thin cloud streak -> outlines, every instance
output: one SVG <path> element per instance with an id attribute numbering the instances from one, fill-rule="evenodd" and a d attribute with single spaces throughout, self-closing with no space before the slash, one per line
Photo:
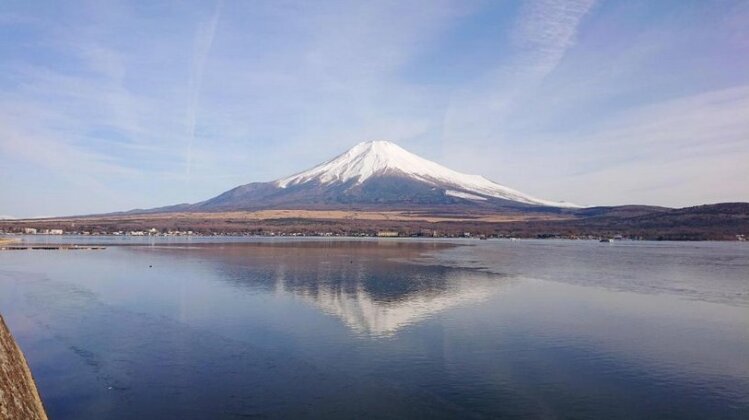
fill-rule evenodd
<path id="1" fill-rule="evenodd" d="M 511 51 L 509 58 L 486 77 L 473 83 L 452 97 L 443 121 L 443 140 L 447 153 L 458 153 L 463 144 L 467 143 L 486 148 L 490 142 L 495 144 L 516 139 L 502 139 L 501 132 L 507 121 L 517 114 L 523 112 L 526 103 L 542 93 L 537 90 L 546 77 L 553 73 L 569 49 L 575 46 L 578 27 L 595 4 L 595 0 L 532 0 L 525 3 L 511 33 L 512 45 L 507 48 Z"/>
<path id="2" fill-rule="evenodd" d="M 437 0 L 427 7 L 415 2 L 383 1 L 364 3 L 330 0 L 318 2 L 271 1 L 204 3 L 189 0 L 175 3 L 82 3 L 63 8 L 25 7 L 16 1 L 0 14 L 0 172 L 0 192 L 18 199 L 0 203 L 0 213 L 16 215 L 90 213 L 202 200 L 245 182 L 273 180 L 316 164 L 365 139 L 389 139 L 422 156 L 461 171 L 481 174 L 521 191 L 546 198 L 592 204 L 643 203 L 686 206 L 716 199 L 749 200 L 749 187 L 734 180 L 749 177 L 735 156 L 746 156 L 744 87 L 749 84 L 745 24 L 749 10 L 743 2 L 728 0 L 719 6 L 690 2 L 614 2 L 534 0 L 511 2 Z M 59 196 L 42 212 L 42 198 L 52 192 Z M 108 198 L 99 200 L 102 189 L 110 189 Z M 705 164 L 701 178 L 698 163 L 703 156 Z"/>
<path id="3" fill-rule="evenodd" d="M 548 134 L 554 138 L 540 139 L 528 143 L 526 148 L 516 150 L 515 157 L 524 164 L 516 168 L 519 172 L 524 167 L 536 168 L 538 181 L 531 190 L 537 194 L 550 194 L 561 189 L 567 189 L 566 198 L 589 205 L 643 203 L 671 206 L 685 206 L 708 202 L 731 201 L 749 201 L 749 189 L 746 183 L 746 164 L 742 163 L 749 154 L 749 84 L 635 107 L 588 127 L 584 133 L 576 133 L 574 137 Z M 533 144 L 544 144 L 546 153 L 539 155 Z M 599 197 L 599 202 L 586 201 L 587 196 Z"/>
<path id="4" fill-rule="evenodd" d="M 217 3 L 213 14 L 210 20 L 200 24 L 197 30 L 195 38 L 193 59 L 188 89 L 189 93 L 188 105 L 186 114 L 187 136 L 186 169 L 186 175 L 189 181 L 191 173 L 193 148 L 193 144 L 195 140 L 195 134 L 200 95 L 202 87 L 205 67 L 208 57 L 214 41 L 216 30 L 220 19 L 223 2 L 222 0 Z"/>
<path id="5" fill-rule="evenodd" d="M 566 51 L 575 44 L 577 29 L 583 19 L 595 5 L 596 0 L 535 0 L 527 3 L 519 23 L 513 32 L 513 38 L 515 42 L 524 52 L 527 57 L 520 60 L 527 61 L 523 67 L 523 72 L 528 73 L 535 79 L 541 79 L 554 70 L 562 59 Z"/>

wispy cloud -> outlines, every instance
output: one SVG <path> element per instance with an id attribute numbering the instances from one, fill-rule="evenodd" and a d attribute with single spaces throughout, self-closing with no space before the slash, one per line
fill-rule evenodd
<path id="1" fill-rule="evenodd" d="M 553 196 L 555 191 L 565 190 L 564 196 L 585 204 L 611 204 L 644 203 L 677 206 L 708 202 L 749 200 L 749 187 L 746 183 L 747 171 L 744 161 L 749 154 L 749 84 L 634 107 L 615 114 L 604 120 L 592 123 L 583 130 L 572 134 L 548 133 L 546 138 L 541 138 L 515 150 L 514 163 L 509 159 L 502 161 L 508 171 L 523 171 L 527 167 L 534 168 L 533 182 L 524 181 L 534 192 Z M 539 153 L 538 144 L 543 145 L 543 153 Z M 597 197 L 598 201 L 591 201 L 589 197 Z"/>
<path id="2" fill-rule="evenodd" d="M 444 121 L 444 137 L 448 153 L 459 153 L 460 145 L 466 143 L 487 147 L 489 143 L 499 144 L 518 140 L 503 138 L 502 131 L 510 119 L 526 112 L 527 103 L 543 93 L 538 91 L 541 84 L 558 66 L 570 48 L 575 46 L 578 28 L 585 17 L 595 5 L 595 0 L 531 0 L 524 3 L 509 36 L 511 43 L 506 46 L 505 59 L 484 77 L 464 87 L 452 96 Z"/>
<path id="3" fill-rule="evenodd" d="M 718 5 L 696 2 L 598 2 L 591 0 L 531 0 L 512 2 L 434 0 L 426 8 L 421 2 L 269 1 L 206 3 L 192 0 L 174 3 L 72 2 L 75 7 L 26 9 L 23 2 L 12 3 L 0 13 L 0 169 L 10 177 L 0 177 L 0 194 L 17 197 L 11 204 L 0 200 L 0 212 L 18 216 L 115 210 L 200 200 L 244 182 L 272 180 L 312 165 L 364 139 L 389 138 L 426 157 L 464 171 L 478 173 L 544 198 L 598 204 L 637 202 L 679 205 L 715 200 L 749 200 L 748 187 L 736 180 L 749 176 L 736 159 L 746 155 L 746 87 L 749 81 L 745 22 L 749 16 L 746 1 L 728 0 Z M 52 190 L 58 199 L 41 201 Z"/>
<path id="4" fill-rule="evenodd" d="M 189 93 L 186 115 L 187 136 L 186 167 L 186 174 L 189 180 L 191 173 L 192 164 L 193 144 L 195 140 L 195 134 L 200 95 L 202 87 L 206 62 L 213 44 L 217 27 L 219 22 L 223 5 L 223 0 L 218 0 L 212 16 L 208 21 L 199 24 L 195 36 L 193 56 L 188 89 Z"/>
<path id="5" fill-rule="evenodd" d="M 515 43 L 522 51 L 519 61 L 523 72 L 534 78 L 542 78 L 554 70 L 564 56 L 566 50 L 574 45 L 578 27 L 581 21 L 590 11 L 594 6 L 597 0 L 534 0 L 526 3 L 520 19 L 513 32 L 513 39 Z"/>

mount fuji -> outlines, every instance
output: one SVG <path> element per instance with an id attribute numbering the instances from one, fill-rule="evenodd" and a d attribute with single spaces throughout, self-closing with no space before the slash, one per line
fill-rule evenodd
<path id="1" fill-rule="evenodd" d="M 157 229 L 163 231 L 190 231 L 205 233 L 232 233 L 311 235 L 369 235 L 395 231 L 398 235 L 417 236 L 429 235 L 464 236 L 466 232 L 485 237 L 495 235 L 518 237 L 609 237 L 620 235 L 629 237 L 664 240 L 744 240 L 749 230 L 749 203 L 736 202 L 711 204 L 678 209 L 636 204 L 612 206 L 581 207 L 573 204 L 537 198 L 479 176 L 461 173 L 415 155 L 389 141 L 373 141 L 358 144 L 339 156 L 300 173 L 268 182 L 256 182 L 242 185 L 202 202 L 112 213 L 38 219 L 0 220 L 0 229 L 10 232 L 21 232 L 28 227 L 43 229 L 69 229 L 74 227 L 83 232 L 109 232 Z"/>
<path id="2" fill-rule="evenodd" d="M 428 208 L 432 209 L 469 208 L 491 210 L 508 209 L 577 208 L 575 204 L 540 199 L 499 184 L 478 175 L 469 175 L 455 171 L 411 153 L 392 142 L 384 141 L 372 141 L 359 143 L 341 155 L 305 171 L 270 182 L 254 182 L 237 187 L 203 202 L 159 208 L 150 211 L 225 211 L 279 209 L 391 209 L 395 210 Z"/>

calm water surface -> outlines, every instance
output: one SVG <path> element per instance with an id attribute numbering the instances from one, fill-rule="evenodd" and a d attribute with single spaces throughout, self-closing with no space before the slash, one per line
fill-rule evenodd
<path id="1" fill-rule="evenodd" d="M 167 243 L 145 241 L 136 246 L 112 246 L 100 251 L 0 251 L 0 309 L 28 357 L 51 418 L 239 418 L 244 417 L 399 418 L 749 418 L 749 245 L 738 243 L 678 243 L 558 241 L 359 241 L 261 240 L 248 243 L 246 239 L 211 243 L 207 240 L 184 240 Z M 97 241 L 131 245 L 127 240 L 106 238 Z"/>

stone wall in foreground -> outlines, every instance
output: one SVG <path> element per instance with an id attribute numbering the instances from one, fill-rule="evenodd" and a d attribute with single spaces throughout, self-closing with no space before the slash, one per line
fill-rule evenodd
<path id="1" fill-rule="evenodd" d="M 0 419 L 43 419 L 47 418 L 34 381 L 23 354 L 13 338 L 2 317 L 0 315 Z"/>

